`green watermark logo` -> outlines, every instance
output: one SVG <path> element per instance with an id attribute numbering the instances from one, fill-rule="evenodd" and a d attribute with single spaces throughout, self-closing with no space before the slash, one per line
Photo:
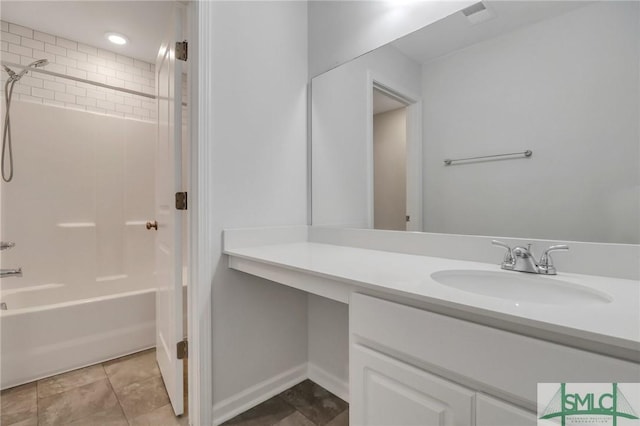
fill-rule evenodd
<path id="1" fill-rule="evenodd" d="M 538 425 L 556 425 L 567 426 L 590 425 L 609 425 L 616 426 L 635 425 L 640 426 L 640 419 L 637 413 L 640 403 L 640 384 L 636 383 L 539 383 L 538 388 L 538 401 L 539 405 L 538 420 Z M 549 398 L 549 393 L 553 393 L 553 397 Z M 625 396 L 624 389 L 630 398 Z"/>

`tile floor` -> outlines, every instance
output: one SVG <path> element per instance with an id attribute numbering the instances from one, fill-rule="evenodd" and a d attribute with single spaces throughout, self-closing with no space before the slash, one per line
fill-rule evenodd
<path id="1" fill-rule="evenodd" d="M 175 418 L 155 360 L 155 350 L 151 349 L 124 357 L 55 376 L 2 391 L 0 395 L 1 410 L 0 426 L 40 426 L 57 425 L 90 426 L 188 426 L 186 410 L 184 416 Z M 313 382 L 306 380 L 299 384 L 226 422 L 226 426 L 348 426 L 348 404 Z M 187 396 L 185 391 L 185 408 Z"/>
<path id="2" fill-rule="evenodd" d="M 1 411 L 0 424 L 4 426 L 66 425 L 83 426 L 97 425 L 122 426 L 146 425 L 161 426 L 181 426 L 188 425 L 187 415 L 175 418 L 155 360 L 155 350 L 151 349 L 131 355 L 37 381 L 3 391 L 0 395 L 1 403 Z"/>
<path id="3" fill-rule="evenodd" d="M 222 426 L 347 426 L 349 414 L 347 403 L 310 380 L 305 380 L 299 384 L 226 422 Z"/>

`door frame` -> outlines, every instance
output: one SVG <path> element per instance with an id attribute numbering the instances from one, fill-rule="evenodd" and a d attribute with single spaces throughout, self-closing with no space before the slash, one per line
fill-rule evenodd
<path id="1" fill-rule="evenodd" d="M 213 68 L 212 42 L 213 2 L 201 1 L 188 1 L 187 6 L 187 39 L 189 43 L 187 67 L 189 74 L 188 83 L 189 153 L 187 164 L 189 168 L 188 245 L 187 331 L 189 344 L 188 383 L 189 425 L 213 425 L 212 334 L 211 295 L 213 274 L 214 240 L 212 233 L 213 194 L 211 194 L 212 173 L 208 166 L 213 163 L 213 151 L 210 142 L 212 135 L 212 120 L 204 119 L 213 115 L 213 106 L 211 98 L 212 84 L 210 75 L 207 71 Z"/>
<path id="2" fill-rule="evenodd" d="M 412 91 L 393 79 L 369 69 L 366 78 L 367 101 L 366 108 L 366 146 L 367 210 L 367 228 L 374 229 L 374 171 L 373 128 L 373 88 L 378 88 L 393 95 L 407 104 L 406 124 L 407 128 L 406 141 L 406 159 L 407 179 L 406 194 L 407 214 L 412 218 L 407 224 L 407 231 L 423 232 L 423 209 L 422 136 L 422 101 L 421 94 Z"/>

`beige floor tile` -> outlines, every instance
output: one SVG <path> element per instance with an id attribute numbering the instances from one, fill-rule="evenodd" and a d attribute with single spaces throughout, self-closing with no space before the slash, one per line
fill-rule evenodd
<path id="1" fill-rule="evenodd" d="M 287 403 L 279 396 L 275 396 L 256 406 L 223 423 L 223 426 L 269 426 L 277 424 L 277 422 L 291 415 L 296 411 L 291 405 Z"/>
<path id="2" fill-rule="evenodd" d="M 5 423 L 0 423 L 3 426 L 38 426 L 38 418 L 34 416 L 17 422 L 18 423 L 9 423 L 11 424 Z"/>
<path id="3" fill-rule="evenodd" d="M 124 411 L 126 417 L 130 420 L 153 411 L 169 403 L 169 399 L 165 389 L 163 381 L 160 377 L 153 377 L 144 381 L 129 384 L 119 389 L 115 389 L 119 401 Z"/>
<path id="4" fill-rule="evenodd" d="M 156 362 L 155 350 L 150 350 L 131 355 L 104 363 L 103 365 L 107 375 L 112 384 L 115 389 L 119 389 L 136 382 L 140 382 L 148 379 L 152 377 L 159 377 L 160 372 Z"/>
<path id="5" fill-rule="evenodd" d="M 36 382 L 30 383 L 5 390 L 0 393 L 0 401 L 1 411 L 0 424 L 4 425 L 8 425 L 24 421 L 37 416 L 37 393 Z"/>
<path id="6" fill-rule="evenodd" d="M 107 379 L 103 379 L 92 383 L 75 388 L 71 390 L 44 398 L 38 399 L 38 418 L 40 426 L 66 424 L 88 417 L 98 412 L 106 411 L 115 407 L 118 405 L 118 401 Z"/>
<path id="7" fill-rule="evenodd" d="M 302 414 L 297 411 L 292 414 L 278 422 L 273 426 L 315 426 L 315 424 L 308 419 Z"/>
<path id="8" fill-rule="evenodd" d="M 87 417 L 80 419 L 74 421 L 65 425 L 67 426 L 129 426 L 129 424 L 125 417 L 121 407 L 118 405 L 110 409 L 96 412 Z"/>
<path id="9" fill-rule="evenodd" d="M 326 426 L 348 426 L 349 424 L 349 411 L 348 409 L 343 412 L 330 421 L 328 422 Z"/>
<path id="10" fill-rule="evenodd" d="M 281 393 L 281 397 L 317 425 L 324 425 L 341 413 L 348 407 L 347 403 L 310 380 L 305 380 L 297 385 Z"/>
<path id="11" fill-rule="evenodd" d="M 38 395 L 39 398 L 43 398 L 68 391 L 74 388 L 105 379 L 106 375 L 103 366 L 99 364 L 61 374 L 37 381 Z"/>
<path id="12" fill-rule="evenodd" d="M 137 417 L 130 422 L 130 426 L 156 426 L 160 425 L 165 426 L 188 426 L 188 420 L 187 416 L 176 417 L 170 404 L 167 404 L 146 414 Z"/>

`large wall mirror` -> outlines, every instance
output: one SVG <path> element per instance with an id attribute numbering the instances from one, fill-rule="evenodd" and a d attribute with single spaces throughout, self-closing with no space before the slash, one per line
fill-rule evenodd
<path id="1" fill-rule="evenodd" d="M 312 223 L 319 225 L 545 239 L 640 244 L 640 68 L 640 3 L 632 1 L 483 1 L 312 79 Z"/>

